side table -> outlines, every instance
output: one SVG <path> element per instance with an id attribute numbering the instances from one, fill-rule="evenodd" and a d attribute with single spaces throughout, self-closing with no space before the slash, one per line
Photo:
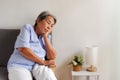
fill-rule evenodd
<path id="1" fill-rule="evenodd" d="M 81 71 L 71 71 L 72 76 L 72 80 L 73 80 L 73 77 L 76 76 L 83 77 L 81 76 L 86 76 L 87 78 L 87 80 L 90 80 L 90 77 L 93 76 L 95 77 L 95 80 L 99 80 L 99 73 L 97 72 L 90 72 L 83 70 Z"/>

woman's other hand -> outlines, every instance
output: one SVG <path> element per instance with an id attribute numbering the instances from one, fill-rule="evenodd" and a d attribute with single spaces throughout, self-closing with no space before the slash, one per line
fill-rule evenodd
<path id="1" fill-rule="evenodd" d="M 55 61 L 53 60 L 45 60 L 45 64 L 46 66 L 55 65 Z"/>

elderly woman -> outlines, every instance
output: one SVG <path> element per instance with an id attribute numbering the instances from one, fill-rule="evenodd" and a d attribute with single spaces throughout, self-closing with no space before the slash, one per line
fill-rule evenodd
<path id="1" fill-rule="evenodd" d="M 56 80 L 56 76 L 55 78 L 54 74 L 48 66 L 53 65 L 55 64 L 54 60 L 56 56 L 56 52 L 51 43 L 51 34 L 50 34 L 55 23 L 56 23 L 56 19 L 53 15 L 48 12 L 44 11 L 45 12 L 39 13 L 41 14 L 37 17 L 35 25 L 27 24 L 23 27 L 22 27 L 15 43 L 13 54 L 11 56 L 8 62 L 7 69 L 8 67 L 8 76 L 9 80 L 32 80 L 32 76 L 34 76 L 36 80 Z"/>

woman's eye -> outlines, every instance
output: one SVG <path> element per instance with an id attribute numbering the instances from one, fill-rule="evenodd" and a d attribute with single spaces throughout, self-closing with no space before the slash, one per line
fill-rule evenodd
<path id="1" fill-rule="evenodd" d="M 50 24 L 50 22 L 46 22 L 49 24 Z"/>
<path id="2" fill-rule="evenodd" d="M 46 23 L 51 24 L 49 22 Z"/>

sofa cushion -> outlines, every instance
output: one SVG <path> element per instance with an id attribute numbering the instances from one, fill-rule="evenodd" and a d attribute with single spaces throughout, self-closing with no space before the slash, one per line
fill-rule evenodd
<path id="1" fill-rule="evenodd" d="M 7 67 L 7 63 L 12 52 L 13 52 L 15 40 L 16 40 L 17 36 L 18 35 L 20 30 L 18 29 L 0 29 L 0 80 L 8 80 L 8 74 Z"/>
<path id="2" fill-rule="evenodd" d="M 18 35 L 20 30 L 18 29 L 0 29 L 0 66 L 4 67 L 2 66 L 6 67 L 7 65 L 7 63 L 12 52 L 13 52 L 15 40 L 16 40 L 17 36 Z"/>

